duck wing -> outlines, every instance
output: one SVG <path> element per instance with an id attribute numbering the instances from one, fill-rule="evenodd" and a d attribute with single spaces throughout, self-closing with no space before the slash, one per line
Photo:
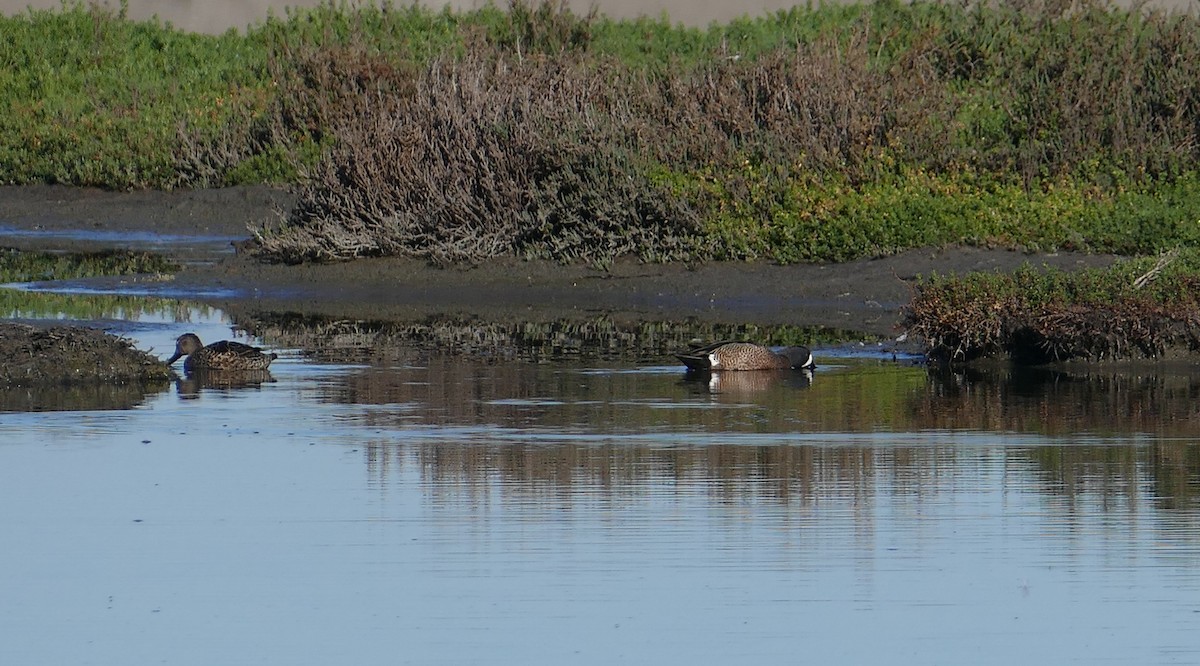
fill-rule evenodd
<path id="1" fill-rule="evenodd" d="M 685 352 L 675 354 L 676 358 L 683 362 L 689 371 L 706 371 L 711 370 L 711 361 L 708 355 L 718 348 L 724 345 L 733 343 L 738 341 L 724 340 L 705 345 L 692 348 Z"/>
<path id="2" fill-rule="evenodd" d="M 258 354 L 263 351 L 259 348 L 255 347 L 239 342 L 226 340 L 213 343 L 206 348 L 215 353 L 242 356 L 252 354 Z"/>

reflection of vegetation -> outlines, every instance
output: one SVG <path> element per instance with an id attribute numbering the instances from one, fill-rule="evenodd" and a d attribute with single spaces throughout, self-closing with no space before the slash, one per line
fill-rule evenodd
<path id="1" fill-rule="evenodd" d="M 480 434 L 461 444 L 449 440 L 417 446 L 428 474 L 455 475 L 485 485 L 494 473 L 529 487 L 598 480 L 615 485 L 683 476 L 729 481 L 727 491 L 758 492 L 783 499 L 803 501 L 840 492 L 869 496 L 880 477 L 919 494 L 956 469 L 960 447 L 863 446 L 863 436 L 889 443 L 889 433 L 941 433 L 940 438 L 965 433 L 1006 457 L 1005 465 L 1035 472 L 1043 492 L 1089 506 L 1128 507 L 1147 478 L 1152 479 L 1163 506 L 1195 506 L 1200 499 L 1200 454 L 1190 442 L 1200 434 L 1200 379 L 1187 374 L 1117 374 L 1089 377 L 1024 369 L 955 375 L 883 362 L 860 363 L 851 369 L 818 368 L 810 387 L 793 372 L 774 375 L 749 387 L 710 393 L 704 383 L 683 381 L 683 373 L 596 371 L 559 364 L 485 364 L 468 358 L 435 356 L 414 367 L 374 368 L 324 384 L 320 390 L 327 401 L 369 406 L 354 417 L 364 425 L 401 432 L 448 426 Z M 1031 433 L 1056 438 L 1043 446 L 1005 446 L 1009 433 Z M 562 443 L 580 434 L 634 439 L 611 445 Z M 802 442 L 816 432 L 822 440 L 855 442 L 842 446 L 808 447 Z M 789 441 L 757 447 L 758 435 Z M 1145 432 L 1152 446 L 1135 445 Z"/>
<path id="2" fill-rule="evenodd" d="M 801 345 L 874 339 L 861 333 L 810 327 L 712 324 L 693 322 L 621 321 L 608 317 L 542 322 L 491 322 L 465 317 L 431 317 L 409 322 L 373 322 L 332 320 L 291 315 L 259 315 L 252 321 L 238 322 L 244 329 L 274 346 L 301 348 L 320 360 L 347 362 L 406 363 L 431 352 L 536 362 L 580 358 L 650 361 L 663 360 L 698 340 L 746 339 L 774 346 Z"/>
<path id="3" fill-rule="evenodd" d="M 1079 446 L 1075 447 L 1044 447 L 1022 450 L 1022 457 L 1035 464 L 1039 479 L 1045 489 L 1051 494 L 1074 501 L 1085 493 L 1098 493 L 1106 502 L 1106 506 L 1130 508 L 1136 501 L 1140 480 L 1138 472 L 1139 461 L 1145 461 L 1145 452 L 1134 446 Z"/>
<path id="4" fill-rule="evenodd" d="M 78 253 L 57 253 L 0 248 L 0 282 L 22 282 L 52 280 L 61 280 L 114 275 L 174 273 L 180 269 L 178 264 L 158 254 L 125 250 L 108 250 Z"/>
<path id="5" fill-rule="evenodd" d="M 1158 443 L 1148 449 L 1148 461 L 1152 470 L 1153 494 L 1165 508 L 1174 509 L 1188 508 L 1194 506 L 1200 496 L 1200 448 L 1193 442 L 1184 442 L 1177 441 Z"/>
<path id="6" fill-rule="evenodd" d="M 135 319 L 141 316 L 157 316 L 174 321 L 186 321 L 191 320 L 199 307 L 201 313 L 211 313 L 211 308 L 186 301 L 133 296 L 94 294 L 64 294 L 0 288 L 0 316 L 12 318 L 66 318 L 84 320 L 109 319 Z"/>
<path id="7" fill-rule="evenodd" d="M 638 445 L 585 445 L 558 443 L 552 445 L 452 443 L 401 445 L 379 442 L 367 444 L 367 460 L 375 476 L 405 466 L 410 455 L 420 467 L 431 492 L 464 493 L 470 501 L 486 502 L 497 489 L 509 494 L 553 496 L 564 502 L 570 495 L 562 491 L 565 487 L 595 485 L 610 491 L 609 497 L 634 496 L 649 485 L 702 481 L 705 488 L 718 498 L 752 497 L 808 506 L 831 500 L 868 506 L 883 481 L 898 491 L 934 492 L 937 480 L 947 478 L 957 463 L 952 450 L 940 447 L 889 448 L 854 446 L 839 447 L 726 445 L 654 447 Z"/>
<path id="8" fill-rule="evenodd" d="M 1020 449 L 1009 455 L 1012 460 L 1023 460 L 1035 470 L 1040 487 L 1046 494 L 1061 498 L 1068 503 L 1074 514 L 1078 506 L 1087 502 L 1103 511 L 1134 511 L 1145 492 L 1142 488 L 1148 478 L 1151 484 L 1150 497 L 1163 509 L 1194 509 L 1200 506 L 1200 451 L 1193 442 L 1159 439 L 1148 445 L 1067 446 Z"/>
<path id="9" fill-rule="evenodd" d="M 925 369 L 881 364 L 863 364 L 853 372 L 816 371 L 811 390 L 803 372 L 768 373 L 761 384 L 745 390 L 721 388 L 711 394 L 703 382 L 685 381 L 682 365 L 678 373 L 640 372 L 590 372 L 578 366 L 481 363 L 460 357 L 433 356 L 414 366 L 370 370 L 346 376 L 321 388 L 332 402 L 372 405 L 415 405 L 422 408 L 412 412 L 371 411 L 363 417 L 372 425 L 400 427 L 422 422 L 471 426 L 496 424 L 522 426 L 530 423 L 546 430 L 608 434 L 633 434 L 663 432 L 750 433 L 845 432 L 879 429 L 902 431 L 910 422 L 908 397 L 921 392 L 926 383 Z"/>
<path id="10" fill-rule="evenodd" d="M 769 500 L 808 508 L 829 502 L 843 502 L 869 512 L 879 492 L 920 501 L 951 487 L 991 485 L 975 477 L 981 468 L 999 464 L 1006 468 L 1001 484 L 1015 484 L 1013 490 L 1034 490 L 1063 503 L 1063 518 L 1115 511 L 1136 511 L 1142 501 L 1169 510 L 1200 508 L 1200 453 L 1186 443 L 1163 442 L 1150 447 L 1119 446 L 1099 447 L 1004 447 L 1000 462 L 992 451 L 948 446 L 814 446 L 785 444 L 762 446 L 711 444 L 702 446 L 588 445 L 558 442 L 547 444 L 472 442 L 402 443 L 383 441 L 366 444 L 367 461 L 373 476 L 384 476 L 411 463 L 420 467 L 430 493 L 454 494 L 469 502 L 489 503 L 497 491 L 509 495 L 543 495 L 567 503 L 574 495 L 565 488 L 599 486 L 612 498 L 636 496 L 648 486 L 696 481 L 719 499 Z M 1141 487 L 1145 478 L 1153 479 L 1153 491 L 1148 493 Z M 1039 480 L 1031 486 L 1029 473 Z"/>
<path id="11" fill-rule="evenodd" d="M 158 381 L 117 383 L 87 382 L 66 385 L 58 384 L 0 388 L 0 412 L 115 410 L 131 409 L 144 403 L 147 398 L 168 389 L 169 382 L 163 379 Z"/>
<path id="12" fill-rule="evenodd" d="M 1168 368 L 1132 370 L 1125 372 L 1078 374 L 1042 369 L 1018 367 L 986 371 L 970 370 L 960 373 L 932 369 L 929 389 L 922 394 L 910 397 L 911 419 L 908 429 L 966 429 L 996 432 L 1029 432 L 1082 439 L 1146 433 L 1157 437 L 1200 437 L 1200 377 L 1185 369 L 1173 372 Z"/>
<path id="13" fill-rule="evenodd" d="M 984 371 L 970 370 L 959 374 L 935 370 L 927 394 L 914 400 L 912 429 L 968 429 L 989 432 L 1030 432 L 1057 436 L 1085 443 L 1077 446 L 1050 446 L 1019 450 L 1009 457 L 1026 459 L 1037 468 L 1045 492 L 1077 502 L 1085 494 L 1096 497 L 1104 509 L 1132 506 L 1138 495 L 1138 487 L 1148 475 L 1154 482 L 1157 500 L 1166 508 L 1193 506 L 1200 500 L 1200 454 L 1192 440 L 1200 436 L 1200 378 L 1186 369 L 1175 374 L 1163 367 L 1158 373 L 1141 371 L 1073 375 L 1063 372 L 1019 367 L 1003 370 Z M 1140 435 L 1150 435 L 1149 446 L 1134 444 Z M 1105 445 L 1086 445 L 1097 437 L 1106 439 Z M 1130 445 L 1119 443 L 1129 437 Z"/>

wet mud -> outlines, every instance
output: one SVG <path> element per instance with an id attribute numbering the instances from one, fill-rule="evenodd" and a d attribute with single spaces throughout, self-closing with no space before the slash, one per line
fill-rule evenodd
<path id="1" fill-rule="evenodd" d="M 410 321 L 432 316 L 467 315 L 497 322 L 539 322 L 604 315 L 627 320 L 684 320 L 710 324 L 788 325 L 860 332 L 885 338 L 898 336 L 901 312 L 920 276 L 986 270 L 1010 271 L 1026 263 L 1069 269 L 1110 264 L 1115 257 L 1067 253 L 1033 255 L 1005 250 L 971 247 L 928 248 L 841 264 L 781 266 L 762 262 L 712 262 L 695 265 L 664 265 L 622 261 L 606 270 L 508 258 L 468 267 L 443 269 L 410 258 L 372 258 L 340 263 L 293 265 L 269 264 L 234 248 L 251 235 L 251 227 L 279 217 L 293 202 L 289 193 L 265 187 L 166 192 L 115 192 L 55 186 L 0 187 L 0 245 L 32 249 L 91 250 L 127 245 L 129 238 L 173 238 L 163 249 L 186 264 L 173 280 L 161 284 L 162 296 L 183 297 L 196 295 L 218 307 L 249 316 L 264 313 L 291 313 L 333 319 Z M 218 239 L 199 249 L 188 238 Z"/>

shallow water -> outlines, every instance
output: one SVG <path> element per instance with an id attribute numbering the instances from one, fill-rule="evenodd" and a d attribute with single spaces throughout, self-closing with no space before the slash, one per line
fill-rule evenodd
<path id="1" fill-rule="evenodd" d="M 32 240 L 62 242 L 75 241 L 104 244 L 131 250 L 148 251 L 162 251 L 170 249 L 171 254 L 191 259 L 201 257 L 209 259 L 232 251 L 231 243 L 242 240 L 242 236 L 190 234 L 186 235 L 165 234 L 148 231 L 119 231 L 96 229 L 27 229 L 0 224 L 0 243 L 10 243 L 21 240 Z"/>
<path id="2" fill-rule="evenodd" d="M 698 663 L 1198 663 L 1200 657 L 1200 451 L 1196 444 L 1200 372 L 1080 375 L 1040 372 L 944 375 L 880 354 L 860 356 L 825 348 L 815 373 L 688 380 L 675 364 L 594 359 L 540 362 L 446 353 L 419 345 L 370 353 L 291 349 L 278 337 L 263 341 L 281 353 L 268 380 L 237 385 L 181 382 L 111 406 L 85 402 L 0 413 L 0 519 L 6 538 L 0 553 L 0 663 Z M 162 304 L 104 313 L 106 325 L 167 356 L 175 336 L 192 329 L 207 341 L 231 337 L 231 323 L 216 309 Z"/>

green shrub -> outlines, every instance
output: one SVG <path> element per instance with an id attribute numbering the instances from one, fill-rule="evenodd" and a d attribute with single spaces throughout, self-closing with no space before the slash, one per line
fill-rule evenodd
<path id="1" fill-rule="evenodd" d="M 579 16 L 558 0 L 457 12 L 411 6 L 322 4 L 219 36 L 190 35 L 157 22 L 130 22 L 121 11 L 77 3 L 0 19 L 0 182 L 55 182 L 116 188 L 291 184 L 301 192 L 300 208 L 262 235 L 267 253 L 284 260 L 402 253 L 448 263 L 508 254 L 605 263 L 624 253 L 650 260 L 747 259 L 833 261 L 890 253 L 918 245 L 964 242 L 1014 247 L 1144 253 L 1197 242 L 1200 129 L 1200 20 L 1192 15 L 1112 8 L 1093 2 L 905 3 L 807 6 L 697 29 L 674 25 L 666 18 L 616 21 L 591 12 Z"/>
<path id="2" fill-rule="evenodd" d="M 176 127 L 181 123 L 222 123 L 241 97 L 255 95 L 266 53 L 234 33 L 216 37 L 184 33 L 156 23 L 128 21 L 123 12 L 75 2 L 58 11 L 31 10 L 24 15 L 0 17 L 0 89 L 5 112 L 0 113 L 0 180 L 11 183 L 46 182 L 125 188 L 170 186 L 175 181 L 174 156 Z"/>

